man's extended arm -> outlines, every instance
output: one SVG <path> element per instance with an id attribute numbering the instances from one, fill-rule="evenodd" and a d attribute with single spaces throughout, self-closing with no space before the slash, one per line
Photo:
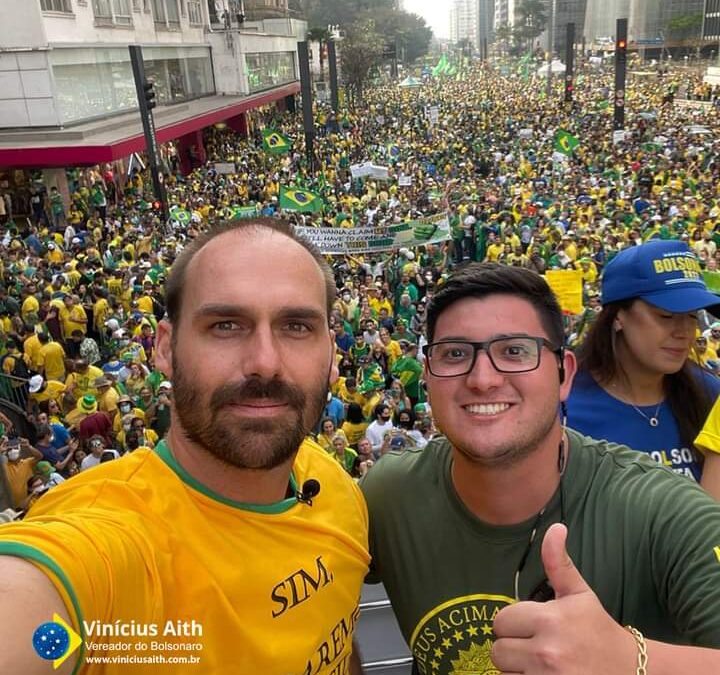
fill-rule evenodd
<path id="1" fill-rule="evenodd" d="M 52 673 L 60 675 L 70 675 L 77 658 L 74 654 L 57 670 L 53 669 L 52 661 L 47 661 L 39 657 L 32 647 L 32 637 L 35 630 L 42 624 L 52 620 L 53 614 L 57 613 L 71 626 L 71 621 L 60 596 L 47 576 L 33 564 L 22 559 L 9 556 L 0 556 L 0 646 L 0 673 L 21 673 L 25 675 L 46 675 Z"/>

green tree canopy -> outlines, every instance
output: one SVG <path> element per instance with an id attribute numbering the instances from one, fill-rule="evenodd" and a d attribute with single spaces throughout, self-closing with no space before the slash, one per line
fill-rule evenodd
<path id="1" fill-rule="evenodd" d="M 407 62 L 411 62 L 427 53 L 432 37 L 432 31 L 420 16 L 397 9 L 393 0 L 302 0 L 303 10 L 310 26 L 325 28 L 329 25 L 338 25 L 344 33 L 357 32 L 356 27 L 364 25 L 371 19 L 374 23 L 374 33 L 379 36 L 381 51 L 384 46 L 396 46 L 397 57 Z"/>
<path id="2" fill-rule="evenodd" d="M 343 75 L 357 102 L 361 101 L 363 89 L 371 69 L 381 63 L 384 44 L 382 36 L 376 31 L 375 22 L 371 19 L 365 19 L 351 24 L 346 30 L 346 34 L 341 45 L 340 56 Z"/>
<path id="3" fill-rule="evenodd" d="M 521 0 L 516 9 L 517 19 L 513 33 L 518 40 L 527 41 L 531 41 L 538 37 L 545 30 L 548 18 L 547 13 L 547 4 L 542 0 Z"/>

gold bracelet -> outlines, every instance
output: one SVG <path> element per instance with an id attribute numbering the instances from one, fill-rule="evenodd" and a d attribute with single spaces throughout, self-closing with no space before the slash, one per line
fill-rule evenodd
<path id="1" fill-rule="evenodd" d="M 648 660 L 647 647 L 643 634 L 638 630 L 632 626 L 629 625 L 624 628 L 632 635 L 636 642 L 638 647 L 638 651 L 636 675 L 647 675 L 647 664 Z"/>

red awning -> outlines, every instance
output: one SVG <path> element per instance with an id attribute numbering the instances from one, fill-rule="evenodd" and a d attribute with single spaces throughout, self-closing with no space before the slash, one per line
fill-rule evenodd
<path id="1" fill-rule="evenodd" d="M 24 141 L 13 144 L 0 134 L 0 167 L 33 167 L 37 168 L 93 165 L 127 157 L 134 152 L 145 151 L 145 143 L 139 118 L 135 112 L 135 117 L 126 127 L 117 130 L 117 139 L 105 140 L 101 143 L 93 143 L 91 136 L 82 141 L 48 141 L 42 144 L 36 141 L 28 141 L 34 132 L 29 131 L 24 134 Z M 298 81 L 288 85 L 247 97 L 213 97 L 212 103 L 217 102 L 217 107 L 197 114 L 188 111 L 188 116 L 163 123 L 156 114 L 155 120 L 158 143 L 164 143 L 195 131 L 229 119 L 244 112 L 276 101 L 299 91 L 300 87 Z M 67 131 L 76 132 L 77 126 Z M 209 99 L 198 99 L 200 103 Z"/>

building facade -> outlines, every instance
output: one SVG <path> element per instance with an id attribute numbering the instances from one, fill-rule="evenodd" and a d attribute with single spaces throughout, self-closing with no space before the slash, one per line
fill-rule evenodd
<path id="1" fill-rule="evenodd" d="M 494 0 L 494 25 L 495 27 L 508 25 L 512 27 L 515 23 L 516 18 L 515 11 L 516 0 Z"/>
<path id="2" fill-rule="evenodd" d="M 674 18 L 682 16 L 696 16 L 698 20 L 696 34 L 700 36 L 702 28 L 702 15 L 707 13 L 704 9 L 706 5 L 711 5 L 715 0 L 587 0 L 587 8 L 585 22 L 585 35 L 588 43 L 596 42 L 600 38 L 615 37 L 616 18 L 628 18 L 628 38 L 631 48 L 634 42 L 640 45 L 650 40 L 661 39 L 666 46 L 678 41 L 681 36 L 674 35 L 669 27 Z M 683 39 L 694 36 L 689 34 L 682 36 Z"/>
<path id="3" fill-rule="evenodd" d="M 720 42 L 720 0 L 705 0 L 703 11 L 703 25 L 702 30 L 703 40 L 710 42 Z"/>
<path id="4" fill-rule="evenodd" d="M 273 1 L 273 9 L 263 14 L 263 0 L 246 0 L 247 16 L 238 0 L 26 0 L 20 12 L 7 2 L 0 4 L 0 167 L 52 167 L 90 165 L 124 158 L 145 148 L 127 44 L 139 44 L 143 48 L 146 76 L 153 81 L 158 105 L 154 112 L 158 141 L 178 140 L 196 144 L 204 126 L 230 120 L 242 129 L 242 115 L 254 107 L 294 95 L 299 90 L 296 45 L 306 34 L 306 23 L 288 15 L 286 0 Z"/>
<path id="5" fill-rule="evenodd" d="M 154 112 L 156 135 L 159 144 L 171 143 L 183 169 L 189 169 L 194 158 L 205 162 L 203 129 L 221 123 L 240 133 L 248 133 L 248 112 L 265 105 L 294 106 L 294 98 L 299 90 L 296 44 L 308 32 L 306 22 L 292 17 L 285 0 L 188 0 L 23 0 L 21 12 L 9 2 L 0 3 L 0 188 L 11 191 L 16 205 L 27 201 L 31 183 L 39 180 L 46 190 L 54 186 L 68 199 L 66 168 L 105 165 L 124 171 L 132 154 L 146 150 L 127 44 L 142 45 L 146 77 L 152 81 L 158 102 Z"/>
<path id="6" fill-rule="evenodd" d="M 478 0 L 453 0 L 450 11 L 450 33 L 451 41 L 456 42 L 467 40 L 477 50 L 479 43 L 479 35 Z"/>
<path id="7" fill-rule="evenodd" d="M 587 4 L 588 0 L 556 0 L 555 5 L 554 36 L 554 52 L 564 61 L 566 49 L 567 23 L 573 23 L 575 27 L 575 45 L 581 45 L 584 32 Z"/>

